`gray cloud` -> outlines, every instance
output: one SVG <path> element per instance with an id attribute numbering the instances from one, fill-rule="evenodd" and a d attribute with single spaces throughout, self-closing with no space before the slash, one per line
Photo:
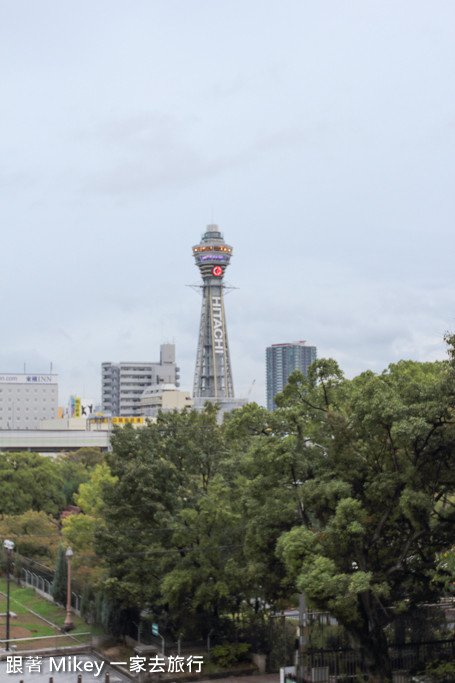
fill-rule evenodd
<path id="1" fill-rule="evenodd" d="M 46 0 L 25 15 L 20 1 L 5 7 L 0 28 L 0 73 L 4 84 L 0 146 L 1 151 L 2 265 L 0 276 L 5 333 L 0 352 L 0 370 L 16 371 L 26 362 L 30 370 L 46 371 L 50 359 L 61 376 L 61 402 L 70 394 L 84 391 L 99 398 L 101 361 L 157 358 L 161 341 L 175 338 L 184 388 L 192 385 L 200 302 L 185 285 L 199 280 L 190 252 L 207 222 L 218 222 L 235 251 L 227 278 L 240 289 L 226 298 L 236 392 L 246 394 L 255 378 L 252 399 L 264 401 L 264 355 L 267 344 L 304 338 L 318 346 L 319 355 L 335 356 L 350 377 L 369 367 L 378 371 L 402 357 L 430 360 L 444 356 L 443 332 L 454 327 L 453 263 L 455 202 L 452 185 L 455 153 L 453 75 L 455 10 L 452 3 L 382 2 L 343 4 L 330 0 L 314 4 L 288 0 L 285 13 L 273 0 L 221 3 L 197 0 L 188 5 L 172 1 L 86 4 L 69 0 L 64 10 Z"/>

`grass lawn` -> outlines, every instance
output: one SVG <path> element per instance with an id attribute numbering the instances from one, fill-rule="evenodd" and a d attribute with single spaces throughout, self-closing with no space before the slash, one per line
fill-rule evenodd
<path id="1" fill-rule="evenodd" d="M 31 588 L 18 587 L 16 583 L 10 582 L 10 611 L 18 616 L 10 618 L 10 638 L 48 637 L 44 640 L 34 640 L 17 643 L 18 649 L 31 649 L 37 647 L 55 646 L 55 644 L 64 645 L 75 644 L 75 639 L 70 637 L 60 638 L 48 638 L 50 636 L 61 635 L 61 632 L 28 611 L 30 609 L 52 622 L 59 628 L 63 625 L 66 615 L 66 610 L 42 598 Z M 72 633 L 80 633 L 90 631 L 90 628 L 83 619 L 73 613 L 73 622 L 75 627 Z M 4 639 L 6 635 L 6 616 L 0 616 L 0 639 Z M 6 614 L 6 597 L 0 594 L 0 613 Z M 6 579 L 0 579 L 0 591 L 6 593 Z M 86 642 L 90 636 L 84 636 L 77 639 L 82 642 Z"/>

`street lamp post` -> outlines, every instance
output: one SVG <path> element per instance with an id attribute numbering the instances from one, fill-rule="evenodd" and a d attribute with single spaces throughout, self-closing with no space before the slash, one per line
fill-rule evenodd
<path id="1" fill-rule="evenodd" d="M 66 617 L 65 621 L 63 625 L 63 630 L 68 631 L 73 629 L 74 627 L 71 614 L 71 562 L 73 554 L 72 548 L 68 545 L 65 555 L 67 559 L 67 596 Z"/>
<path id="2" fill-rule="evenodd" d="M 6 640 L 5 647 L 6 651 L 9 651 L 10 624 L 10 557 L 11 553 L 14 548 L 14 542 L 5 539 L 4 544 L 4 548 L 6 552 L 7 556 L 7 599 L 6 622 Z"/>

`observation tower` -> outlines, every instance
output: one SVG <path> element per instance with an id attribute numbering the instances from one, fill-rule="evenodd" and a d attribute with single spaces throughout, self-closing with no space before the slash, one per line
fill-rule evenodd
<path id="1" fill-rule="evenodd" d="M 193 396 L 196 400 L 195 405 L 200 402 L 201 406 L 205 400 L 220 400 L 221 404 L 232 403 L 222 399 L 234 399 L 233 381 L 224 308 L 223 283 L 224 274 L 232 255 L 232 247 L 225 243 L 224 238 L 217 225 L 211 223 L 203 235 L 199 244 L 193 247 L 193 255 L 203 281 L 202 287 L 202 305 L 193 389 Z"/>

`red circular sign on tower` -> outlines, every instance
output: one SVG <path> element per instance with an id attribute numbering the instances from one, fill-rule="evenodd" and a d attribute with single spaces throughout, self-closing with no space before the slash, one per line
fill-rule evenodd
<path id="1" fill-rule="evenodd" d="M 215 265 L 212 270 L 212 274 L 216 277 L 220 277 L 223 273 L 223 270 L 221 266 Z"/>

